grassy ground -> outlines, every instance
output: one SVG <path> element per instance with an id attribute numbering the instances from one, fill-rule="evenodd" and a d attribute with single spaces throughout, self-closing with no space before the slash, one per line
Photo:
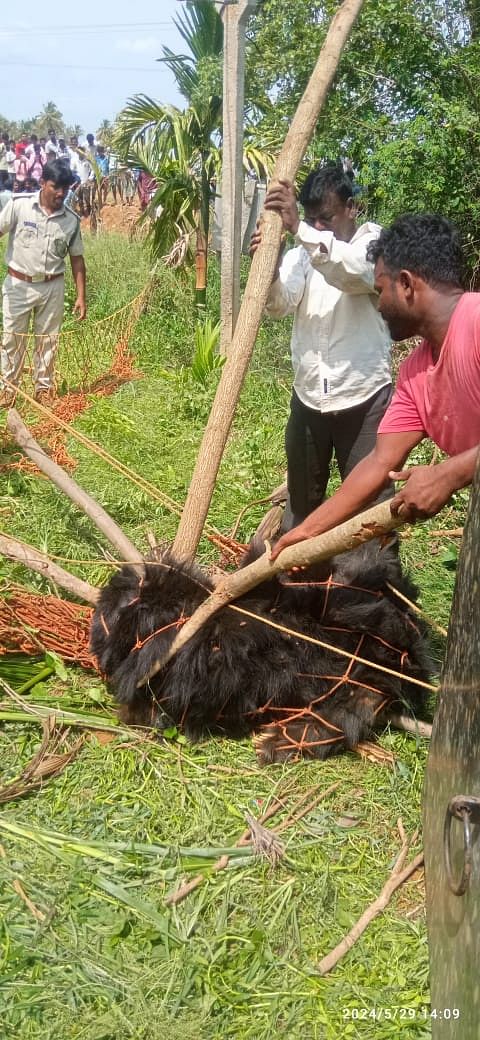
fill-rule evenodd
<path id="1" fill-rule="evenodd" d="M 299 1040 L 343 1037 L 428 1038 L 428 964 L 422 886 L 417 877 L 403 889 L 329 978 L 320 978 L 314 968 L 382 889 L 399 846 L 397 820 L 401 816 L 408 834 L 419 826 L 426 742 L 387 732 L 380 743 L 396 756 L 392 770 L 347 755 L 324 763 L 258 769 L 250 742 L 236 744 L 213 741 L 190 748 L 175 736 L 164 745 L 113 734 L 111 742 L 99 730 L 61 775 L 30 796 L 5 805 L 0 817 L 2 1036 L 24 1040 L 117 1040 L 120 1036 L 137 1040 L 266 1040 L 277 1035 Z M 145 377 L 124 386 L 114 397 L 96 400 L 74 425 L 181 504 L 215 387 L 215 375 L 204 390 L 190 375 L 194 324 L 191 286 L 182 276 L 166 272 L 137 328 L 134 343 L 137 363 Z M 243 506 L 266 495 L 284 476 L 282 437 L 289 400 L 288 322 L 263 325 L 218 482 L 209 520 L 227 533 Z M 101 538 L 87 520 L 44 480 L 7 469 L 0 476 L 0 527 L 57 556 L 88 561 L 70 568 L 97 584 L 111 573 L 101 558 Z M 78 461 L 76 480 L 99 499 L 142 548 L 148 527 L 166 541 L 174 535 L 177 518 L 70 438 L 67 449 Z M 306 817 L 285 832 L 286 856 L 275 869 L 254 858 L 234 858 L 228 871 L 212 873 L 209 850 L 233 846 L 245 827 L 245 811 L 258 816 L 276 795 L 290 808 L 302 792 L 335 784 L 339 786 Z M 453 585 L 454 541 L 429 537 L 432 529 L 461 525 L 466 498 L 460 494 L 453 508 L 404 539 L 402 551 L 421 589 L 422 606 L 439 622 L 447 623 Z M 87 244 L 93 317 L 102 317 L 135 296 L 147 276 L 148 264 L 141 245 L 110 236 Z M 94 712 L 110 720 L 112 708 L 100 680 L 70 668 L 66 680 L 57 676 L 33 688 L 29 703 Z M 39 746 L 38 724 L 9 721 L 0 731 L 3 784 L 16 778 Z M 204 883 L 175 909 L 165 907 L 164 896 L 199 870 L 206 875 Z M 0 576 L 45 591 L 42 578 L 3 562 Z M 247 540 L 265 509 L 259 505 L 246 512 L 238 537 Z M 212 273 L 209 310 L 214 317 L 218 306 L 217 275 Z M 8 462 L 12 447 L 4 437 L 2 462 Z M 199 556 L 212 559 L 212 547 L 204 541 Z"/>

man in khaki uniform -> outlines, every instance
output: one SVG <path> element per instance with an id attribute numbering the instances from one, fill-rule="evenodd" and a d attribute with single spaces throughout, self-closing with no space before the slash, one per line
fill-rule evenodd
<path id="1" fill-rule="evenodd" d="M 44 166 L 40 191 L 33 194 L 16 194 L 0 213 L 0 234 L 10 232 L 6 258 L 8 273 L 3 286 L 3 342 L 1 352 L 1 375 L 5 381 L 0 398 L 0 407 L 10 407 L 15 401 L 15 391 L 8 383 L 18 387 L 25 360 L 28 328 L 32 314 L 35 339 L 33 374 L 36 401 L 50 405 L 54 398 L 54 361 L 63 314 L 65 258 L 69 254 L 77 295 L 74 311 L 82 321 L 86 315 L 85 287 L 86 277 L 79 217 L 63 203 L 73 179 L 70 169 L 58 159 Z"/>

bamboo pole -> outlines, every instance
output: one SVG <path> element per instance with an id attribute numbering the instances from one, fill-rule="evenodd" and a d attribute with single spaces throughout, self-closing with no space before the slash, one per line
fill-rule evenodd
<path id="1" fill-rule="evenodd" d="M 262 241 L 254 256 L 230 349 L 200 448 L 189 490 L 172 551 L 178 558 L 193 559 L 202 534 L 223 453 L 250 360 L 277 262 L 282 227 L 280 214 L 268 210 L 263 216 Z M 292 122 L 274 170 L 273 180 L 294 180 L 326 98 L 343 50 L 354 23 L 361 9 L 364 0 L 344 0 L 332 21 L 316 65 Z"/>
<path id="2" fill-rule="evenodd" d="M 391 499 L 377 505 L 346 521 L 340 525 L 314 538 L 307 539 L 285 548 L 273 562 L 265 554 L 248 566 L 226 576 L 217 583 L 214 590 L 178 632 L 167 652 L 154 663 L 148 675 L 140 679 L 139 687 L 159 672 L 165 665 L 214 613 L 265 580 L 269 580 L 280 572 L 318 562 L 354 548 L 364 542 L 383 535 L 403 525 L 402 519 L 392 515 L 390 509 Z"/>
<path id="3" fill-rule="evenodd" d="M 99 504 L 86 492 L 58 465 L 49 457 L 31 435 L 16 409 L 10 409 L 7 418 L 7 426 L 16 442 L 43 473 L 87 515 L 121 555 L 121 560 L 127 560 L 143 573 L 143 557 L 117 524 Z"/>
<path id="4" fill-rule="evenodd" d="M 0 554 L 11 560 L 22 564 L 29 569 L 37 572 L 80 599 L 93 605 L 97 603 L 100 591 L 93 586 L 71 574 L 56 564 L 46 555 L 29 545 L 4 535 L 0 535 Z"/>

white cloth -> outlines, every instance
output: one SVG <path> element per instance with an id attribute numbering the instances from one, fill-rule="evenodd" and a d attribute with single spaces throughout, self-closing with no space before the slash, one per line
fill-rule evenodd
<path id="1" fill-rule="evenodd" d="M 274 318 L 295 314 L 291 342 L 295 390 L 300 400 L 308 407 L 325 413 L 338 411 L 361 404 L 391 382 L 390 365 L 390 337 L 386 326 L 378 311 L 374 283 L 373 266 L 366 259 L 366 246 L 380 234 L 380 226 L 370 223 L 361 224 L 349 242 L 338 241 L 331 231 L 318 231 L 301 220 L 296 238 L 299 245 L 285 254 L 278 277 L 271 287 L 265 313 Z M 326 247 L 326 252 L 321 252 L 320 245 Z"/>
<path id="2" fill-rule="evenodd" d="M 92 172 L 92 166 L 88 160 L 75 152 L 72 152 L 72 155 L 70 165 L 71 170 L 78 175 L 82 184 L 85 184 L 90 179 Z"/>

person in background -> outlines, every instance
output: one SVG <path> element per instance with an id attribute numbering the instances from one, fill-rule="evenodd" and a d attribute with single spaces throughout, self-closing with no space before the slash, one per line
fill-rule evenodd
<path id="1" fill-rule="evenodd" d="M 19 384 L 26 357 L 26 336 L 32 315 L 35 335 L 35 349 L 33 361 L 33 379 L 36 400 L 45 405 L 51 405 L 54 399 L 54 362 L 64 311 L 64 283 L 65 257 L 69 254 L 77 295 L 73 311 L 83 320 L 86 314 L 85 284 L 86 278 L 79 217 L 63 204 L 73 176 L 63 162 L 56 160 L 44 167 L 40 192 L 13 197 L 0 212 L 0 234 L 9 233 L 6 258 L 8 273 L 3 286 L 3 343 L 1 353 L 1 375 L 4 380 L 0 406 L 10 407 L 15 399 L 15 389 Z"/>
<path id="2" fill-rule="evenodd" d="M 30 140 L 28 144 L 25 149 L 25 154 L 27 159 L 31 157 L 34 151 L 34 147 L 38 142 L 38 137 L 34 132 L 30 136 Z"/>
<path id="3" fill-rule="evenodd" d="M 27 160 L 25 154 L 24 144 L 20 143 L 16 145 L 16 157 L 14 163 L 14 175 L 17 188 L 14 187 L 14 191 L 24 191 L 24 186 L 28 171 L 27 166 Z"/>
<path id="4" fill-rule="evenodd" d="M 283 522 L 283 529 L 298 525 L 325 497 L 334 452 L 342 480 L 374 446 L 378 426 L 391 397 L 390 338 L 387 327 L 378 312 L 374 284 L 373 266 L 367 259 L 367 246 L 380 235 L 380 227 L 372 222 L 357 226 L 351 181 L 339 165 L 327 165 L 311 170 L 298 197 L 304 209 L 304 219 L 300 219 L 293 185 L 285 180 L 272 185 L 267 192 L 264 206 L 281 214 L 284 229 L 295 236 L 297 245 L 279 259 L 267 300 L 266 313 L 275 319 L 294 314 L 291 344 L 294 378 L 291 406 L 285 437 L 289 499 Z M 261 231 L 257 229 L 251 239 L 251 256 L 255 252 L 261 239 Z"/>
<path id="5" fill-rule="evenodd" d="M 105 147 L 99 143 L 97 146 L 95 160 L 100 171 L 101 175 L 100 189 L 99 190 L 101 204 L 104 205 L 107 197 L 109 184 L 109 158 L 106 154 Z"/>
<path id="6" fill-rule="evenodd" d="M 9 175 L 13 180 L 15 171 L 16 143 L 14 139 L 9 139 L 6 155 L 7 171 Z"/>
<path id="7" fill-rule="evenodd" d="M 48 157 L 48 153 L 54 153 L 56 158 L 58 154 L 58 149 L 59 145 L 56 133 L 53 129 L 48 129 L 48 137 L 45 146 L 45 151 Z"/>
<path id="8" fill-rule="evenodd" d="M 71 150 L 66 143 L 65 138 L 59 136 L 58 141 L 57 158 L 58 158 L 65 162 L 70 166 L 72 155 Z"/>
<path id="9" fill-rule="evenodd" d="M 5 207 L 12 197 L 12 182 L 6 170 L 0 170 L 0 212 Z"/>
<path id="10" fill-rule="evenodd" d="M 27 160 L 27 173 L 36 183 L 35 187 L 38 187 L 40 181 L 42 176 L 42 172 L 46 162 L 46 158 L 42 152 L 41 145 L 37 143 L 33 146 L 33 150 Z"/>
<path id="11" fill-rule="evenodd" d="M 154 178 L 141 169 L 137 182 L 137 189 L 140 201 L 140 207 L 142 211 L 145 211 L 149 203 L 152 199 L 158 187 L 157 182 Z"/>
<path id="12" fill-rule="evenodd" d="M 449 500 L 454 492 L 471 484 L 479 457 L 480 435 L 480 293 L 465 292 L 465 262 L 458 229 L 443 217 L 433 214 L 410 214 L 399 218 L 368 246 L 367 256 L 375 266 L 375 284 L 379 311 L 385 318 L 393 340 L 404 340 L 419 336 L 424 337 L 401 364 L 393 397 L 380 424 L 374 448 L 351 472 L 334 495 L 315 510 L 298 526 L 281 537 L 274 547 L 272 559 L 289 545 L 323 533 L 362 511 L 392 479 L 404 485 L 393 497 L 390 508 L 392 514 L 407 522 L 434 516 Z M 410 453 L 427 436 L 449 457 L 433 465 L 404 466 Z"/>
<path id="13" fill-rule="evenodd" d="M 75 177 L 78 178 L 76 192 L 78 212 L 80 216 L 89 217 L 91 210 L 91 201 L 92 193 L 91 189 L 92 167 L 90 162 L 83 148 L 79 147 L 78 139 L 74 134 L 70 139 L 70 144 L 72 153 L 72 157 L 70 165 L 71 170 Z"/>
<path id="14" fill-rule="evenodd" d="M 7 159 L 7 155 L 9 140 L 7 132 L 2 131 L 0 134 L 0 173 L 8 171 Z"/>
<path id="15" fill-rule="evenodd" d="M 90 158 L 95 159 L 96 153 L 96 147 L 97 147 L 94 135 L 91 133 L 86 134 L 86 141 L 83 149 Z"/>

